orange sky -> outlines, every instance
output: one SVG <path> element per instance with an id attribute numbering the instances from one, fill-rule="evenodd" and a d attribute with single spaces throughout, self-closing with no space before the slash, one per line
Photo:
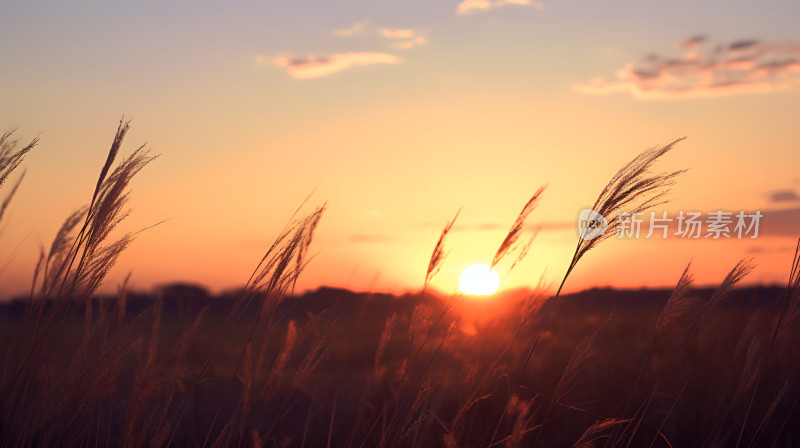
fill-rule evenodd
<path id="1" fill-rule="evenodd" d="M 800 207 L 800 134 L 795 127 L 800 106 L 800 6 L 795 2 L 672 2 L 664 4 L 479 0 L 444 2 L 307 1 L 282 4 L 241 1 L 235 7 L 193 2 L 79 3 L 11 1 L 0 8 L 0 129 L 18 128 L 16 136 L 25 141 L 40 135 L 42 143 L 25 159 L 26 177 L 0 227 L 0 297 L 27 290 L 40 244 L 48 245 L 65 216 L 88 200 L 121 115 L 133 121 L 124 149 L 128 154 L 145 141 L 160 157 L 133 180 L 133 214 L 121 227 L 133 231 L 170 217 L 170 221 L 140 235 L 107 280 L 110 290 L 130 271 L 135 289 L 172 281 L 192 281 L 218 290 L 242 284 L 297 206 L 314 190 L 310 205 L 329 203 L 312 248 L 317 254 L 299 286 L 304 289 L 325 285 L 396 292 L 420 289 L 431 252 L 444 225 L 462 208 L 448 245 L 450 254 L 432 286 L 451 292 L 463 267 L 490 260 L 524 203 L 542 184 L 549 184 L 529 223 L 544 226 L 525 261 L 505 276 L 503 287 L 535 286 L 544 272 L 546 283 L 558 285 L 577 241 L 577 213 L 591 204 L 617 169 L 645 148 L 689 136 L 658 164 L 664 170 L 690 168 L 673 190 L 667 211 L 762 210 L 763 234 L 757 240 L 608 240 L 582 260 L 567 285 L 567 291 L 601 284 L 629 287 L 673 285 L 691 260 L 698 284 L 716 284 L 741 257 L 753 256 L 758 265 L 750 281 L 784 282 L 800 227 L 794 220 Z"/>

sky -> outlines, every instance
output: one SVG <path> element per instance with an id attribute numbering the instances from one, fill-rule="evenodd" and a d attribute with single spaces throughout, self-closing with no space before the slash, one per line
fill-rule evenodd
<path id="1" fill-rule="evenodd" d="M 526 258 L 511 271 L 509 263 L 499 265 L 503 288 L 559 285 L 578 238 L 579 211 L 591 206 L 613 173 L 643 150 L 687 137 L 658 163 L 657 170 L 687 169 L 658 213 L 762 212 L 759 237 L 683 238 L 610 238 L 583 259 L 565 286 L 567 292 L 594 286 L 665 287 L 674 285 L 690 261 L 698 284 L 716 285 L 741 258 L 753 257 L 757 267 L 748 280 L 755 283 L 785 283 L 800 227 L 800 136 L 796 126 L 800 103 L 800 3 L 793 1 L 675 1 L 671 2 L 520 0 L 410 1 L 79 1 L 69 2 L 8 0 L 0 5 L 0 130 L 14 129 L 22 144 L 38 136 L 41 141 L 25 160 L 26 176 L 0 225 L 0 297 L 28 291 L 40 245 L 48 246 L 66 216 L 88 201 L 121 117 L 132 122 L 122 153 L 129 154 L 144 143 L 158 158 L 133 179 L 130 217 L 120 227 L 129 232 L 168 220 L 139 234 L 107 279 L 104 290 L 111 291 L 131 272 L 131 287 L 144 290 L 173 281 L 194 282 L 218 292 L 244 283 L 266 249 L 310 193 L 305 212 L 328 203 L 312 245 L 313 260 L 297 287 L 301 290 L 327 286 L 390 292 L 418 291 L 441 229 L 461 210 L 447 242 L 448 256 L 431 286 L 450 293 L 465 266 L 489 262 L 524 204 L 541 185 L 548 185 L 530 219 L 526 237 L 539 228 Z"/>

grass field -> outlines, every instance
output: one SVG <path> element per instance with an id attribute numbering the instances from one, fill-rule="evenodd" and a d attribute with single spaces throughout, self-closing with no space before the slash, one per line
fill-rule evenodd
<path id="1" fill-rule="evenodd" d="M 645 446 L 792 446 L 798 443 L 797 308 L 800 297 L 800 262 L 796 251 L 787 287 L 736 289 L 753 265 L 744 259 L 712 290 L 694 288 L 689 266 L 671 291 L 594 290 L 563 296 L 534 289 L 507 292 L 491 301 L 427 291 L 402 297 L 324 289 L 295 298 L 292 287 L 309 261 L 308 250 L 326 207 L 293 218 L 268 251 L 243 289 L 214 298 L 200 288 L 176 285 L 146 296 L 127 291 L 124 284 L 114 297 L 98 297 L 95 293 L 123 250 L 134 241 L 132 232 L 113 239 L 125 217 L 129 181 L 153 159 L 143 147 L 118 162 L 128 123 L 121 123 L 88 205 L 69 216 L 36 267 L 30 297 L 1 307 L 0 446 L 333 446 L 340 447 Z M 609 235 L 614 232 L 619 212 L 644 210 L 658 203 L 681 172 L 651 174 L 652 165 L 679 141 L 644 152 L 616 174 L 592 208 L 609 218 Z M 17 186 L 4 184 L 36 142 L 20 148 L 8 133 L 0 141 L 0 187 L 5 195 L 0 218 Z M 494 257 L 495 261 L 527 251 L 519 237 L 543 190 L 538 191 L 525 206 Z M 428 284 L 444 260 L 449 223 L 433 250 L 424 284 Z M 586 254 L 606 238 L 579 240 L 563 282 Z M 646 261 L 658 270 L 658 257 Z"/>

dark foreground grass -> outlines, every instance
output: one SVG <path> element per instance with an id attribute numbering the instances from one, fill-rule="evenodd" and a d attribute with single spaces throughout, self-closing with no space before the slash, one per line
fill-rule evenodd
<path id="1" fill-rule="evenodd" d="M 518 392 L 512 394 L 510 374 L 522 364 L 526 348 L 542 319 L 534 315 L 527 323 L 519 312 L 529 299 L 520 291 L 497 298 L 507 305 L 461 297 L 435 328 L 413 366 L 408 366 L 435 317 L 444 310 L 444 300 L 436 297 L 372 295 L 329 289 L 285 299 L 275 312 L 280 317 L 241 364 L 238 355 L 247 343 L 257 306 L 251 305 L 222 342 L 217 339 L 237 294 L 210 298 L 193 289 L 172 287 L 151 296 L 133 295 L 127 299 L 125 319 L 118 321 L 120 301 L 110 297 L 94 300 L 98 330 L 87 340 L 81 307 L 60 323 L 46 362 L 36 374 L 35 387 L 48 392 L 16 408 L 17 421 L 48 417 L 47 424 L 11 425 L 4 413 L 3 430 L 6 444 L 118 446 L 130 442 L 138 446 L 162 435 L 175 446 L 211 444 L 232 445 L 345 446 L 487 446 L 509 396 L 516 396 L 501 428 L 498 446 L 507 446 L 516 433 L 521 447 L 530 445 L 540 430 L 539 446 L 572 446 L 589 426 L 611 418 L 629 419 L 647 399 L 666 366 L 668 374 L 661 380 L 631 445 L 678 446 L 735 445 L 775 319 L 773 305 L 784 289 L 775 287 L 739 289 L 695 325 L 676 357 L 675 350 L 694 319 L 689 313 L 670 322 L 651 347 L 655 327 L 671 291 L 592 290 L 560 298 Z M 766 364 L 745 436 L 747 444 L 760 433 L 757 446 L 790 446 L 798 435 L 793 409 L 799 391 L 792 380 L 797 367 L 796 328 L 791 326 L 780 335 Z M 20 330 L 23 303 L 2 307 L 2 341 L 11 341 Z M 114 369 L 107 347 L 120 337 L 132 342 L 116 348 L 123 355 L 112 379 L 105 371 Z M 628 443 L 622 424 L 597 433 L 596 446 L 603 445 L 618 428 L 620 444 Z M 691 290 L 688 295 L 699 302 L 709 300 L 714 290 Z M 591 349 L 575 362 L 575 350 L 590 335 Z M 210 349 L 217 345 L 217 354 L 201 376 Z M 636 391 L 632 387 L 646 358 Z M 236 430 L 225 430 L 235 420 Z M 180 398 L 190 395 L 183 407 Z"/>

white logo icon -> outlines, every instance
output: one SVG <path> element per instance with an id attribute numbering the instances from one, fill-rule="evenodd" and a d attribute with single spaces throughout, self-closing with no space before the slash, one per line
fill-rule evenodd
<path id="1" fill-rule="evenodd" d="M 585 209 L 580 212 L 578 222 L 578 230 L 580 238 L 584 240 L 593 240 L 603 235 L 607 229 L 609 224 L 605 217 L 599 213 L 591 209 Z"/>

